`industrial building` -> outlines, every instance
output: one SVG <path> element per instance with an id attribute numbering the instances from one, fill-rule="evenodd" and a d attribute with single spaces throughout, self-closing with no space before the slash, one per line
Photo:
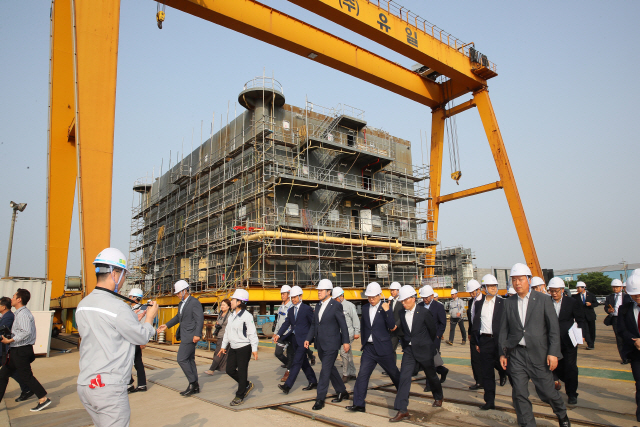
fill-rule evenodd
<path id="1" fill-rule="evenodd" d="M 384 286 L 394 281 L 418 287 L 426 273 L 428 255 L 436 245 L 435 238 L 427 232 L 427 222 L 433 219 L 426 205 L 429 199 L 428 167 L 412 165 L 411 143 L 367 125 L 363 111 L 343 104 L 333 108 L 324 108 L 307 101 L 303 108 L 286 104 L 282 85 L 273 78 L 259 77 L 246 83 L 237 100 L 246 110 L 224 125 L 191 153 L 178 159 L 157 179 L 136 181 L 131 227 L 130 260 L 133 269 L 127 286 L 141 286 L 148 296 L 169 295 L 174 282 L 183 278 L 190 283 L 192 292 L 218 292 L 238 287 L 259 288 L 278 288 L 284 284 L 312 287 L 322 278 L 330 278 L 336 286 L 361 288 L 373 280 Z"/>
<path id="2" fill-rule="evenodd" d="M 580 274 L 586 274 L 592 272 L 601 272 L 606 276 L 612 279 L 618 279 L 624 281 L 632 274 L 635 269 L 640 268 L 640 263 L 624 263 L 596 267 L 592 267 L 569 269 L 557 270 L 556 275 L 566 281 L 577 280 Z"/>
<path id="3" fill-rule="evenodd" d="M 434 287 L 443 288 L 452 288 L 461 291 L 465 291 L 465 286 L 467 282 L 473 278 L 473 260 L 475 256 L 471 249 L 458 246 L 457 247 L 438 249 L 436 252 L 435 263 L 435 278 L 432 280 L 436 282 Z"/>

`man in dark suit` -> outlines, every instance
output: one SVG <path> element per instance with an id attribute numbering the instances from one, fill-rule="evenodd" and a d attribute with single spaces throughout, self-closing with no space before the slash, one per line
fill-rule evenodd
<path id="1" fill-rule="evenodd" d="M 433 289 L 429 284 L 420 289 L 420 295 L 423 300 L 419 305 L 429 309 L 436 323 L 436 339 L 433 341 L 438 352 L 440 352 L 442 338 L 443 338 L 446 327 L 446 311 L 443 305 L 437 301 L 434 300 L 435 294 Z M 436 371 L 440 376 L 440 382 L 444 384 L 449 370 L 445 366 L 441 365 L 441 366 L 436 367 Z M 431 389 L 428 381 L 423 391 L 430 393 Z M 419 369 L 417 365 L 414 371 L 414 375 L 417 375 Z"/>
<path id="2" fill-rule="evenodd" d="M 498 294 L 498 281 L 493 275 L 487 274 L 482 279 L 482 283 L 485 288 L 486 296 L 475 305 L 475 317 L 470 335 L 480 355 L 485 405 L 481 406 L 481 410 L 495 409 L 495 369 L 499 370 L 500 384 L 503 387 L 506 382 L 506 371 L 500 366 L 498 349 L 500 326 L 505 301 Z"/>
<path id="3" fill-rule="evenodd" d="M 630 361 L 633 376 L 635 381 L 636 393 L 636 420 L 640 422 L 640 326 L 639 322 L 640 318 L 640 275 L 634 274 L 627 279 L 627 292 L 631 300 L 619 307 L 619 312 L 617 326 L 618 327 L 617 334 L 621 336 L 623 345 L 622 350 L 622 355 L 625 359 Z"/>
<path id="4" fill-rule="evenodd" d="M 178 313 L 169 321 L 158 328 L 158 332 L 162 332 L 180 323 L 176 335 L 179 333 L 180 344 L 177 356 L 177 361 L 183 371 L 189 382 L 188 388 L 179 394 L 187 397 L 191 395 L 199 392 L 198 375 L 195 362 L 195 352 L 196 346 L 202 337 L 204 321 L 204 317 L 202 305 L 196 298 L 190 296 L 188 283 L 184 280 L 180 280 L 174 284 L 174 292 L 181 300 L 178 309 Z"/>
<path id="5" fill-rule="evenodd" d="M 316 305 L 313 318 L 303 347 L 308 348 L 310 343 L 314 341 L 322 366 L 317 387 L 317 395 L 313 410 L 321 410 L 324 404 L 330 381 L 338 395 L 332 402 L 340 402 L 348 396 L 342 377 L 335 366 L 335 361 L 339 353 L 341 344 L 347 353 L 350 349 L 348 328 L 344 314 L 342 304 L 332 299 L 331 294 L 333 287 L 332 282 L 327 279 L 321 279 L 318 285 L 318 296 L 320 302 Z"/>
<path id="6" fill-rule="evenodd" d="M 382 289 L 378 283 L 372 282 L 367 287 L 365 294 L 370 302 L 362 307 L 362 340 L 362 353 L 360 367 L 354 388 L 353 397 L 353 405 L 345 408 L 351 411 L 365 412 L 365 401 L 369 379 L 375 367 L 379 364 L 389 375 L 394 385 L 398 388 L 400 373 L 396 365 L 396 355 L 393 349 L 390 332 L 397 328 L 389 303 L 381 303 Z"/>
<path id="7" fill-rule="evenodd" d="M 11 331 L 15 317 L 13 312 L 11 310 L 11 298 L 7 297 L 2 297 L 0 300 L 0 315 L 2 316 L 0 319 L 0 326 L 6 326 L 9 331 Z M 20 381 L 17 370 L 10 376 L 20 385 L 21 393 L 19 397 L 14 400 L 17 402 L 25 401 L 34 395 L 34 393 L 27 385 Z M 6 344 L 0 344 L 2 348 L 2 358 L 0 366 L 3 366 L 6 362 L 10 348 L 10 346 Z"/>
<path id="8" fill-rule="evenodd" d="M 607 296 L 605 301 L 604 308 L 605 313 L 610 316 L 611 324 L 616 340 L 618 350 L 621 360 L 620 364 L 626 364 L 630 362 L 623 357 L 623 353 L 622 346 L 623 348 L 622 338 L 618 336 L 617 332 L 618 310 L 620 306 L 631 301 L 630 297 L 623 292 L 623 283 L 618 279 L 613 279 L 611 285 L 613 293 Z"/>
<path id="9" fill-rule="evenodd" d="M 394 352 L 397 350 L 398 344 L 400 339 L 402 335 L 402 329 L 400 326 L 400 312 L 404 309 L 401 302 L 398 299 L 399 290 L 402 288 L 399 282 L 393 282 L 390 286 L 390 291 L 391 297 L 389 300 L 390 309 L 393 314 L 395 323 L 398 326 L 391 334 L 392 345 Z"/>
<path id="10" fill-rule="evenodd" d="M 475 309 L 479 302 L 483 300 L 484 296 L 481 291 L 481 285 L 477 280 L 473 279 L 466 284 L 466 291 L 471 294 L 472 299 L 468 301 L 467 317 L 469 324 L 469 332 L 473 327 L 473 320 L 475 316 Z M 482 381 L 482 363 L 479 352 L 474 343 L 470 337 L 470 357 L 472 369 L 472 373 L 475 383 L 468 388 L 471 390 L 483 389 Z"/>
<path id="11" fill-rule="evenodd" d="M 564 297 L 565 282 L 560 278 L 554 276 L 549 283 L 549 292 L 553 298 L 554 308 L 558 316 L 561 346 L 562 359 L 558 362 L 558 367 L 555 371 L 557 378 L 565 383 L 565 389 L 568 399 L 568 404 L 577 404 L 577 399 L 578 377 L 579 373 L 577 363 L 577 348 L 573 343 L 569 335 L 569 331 L 575 322 L 580 327 L 585 327 L 585 321 L 582 306 L 578 300 L 571 298 Z M 556 390 L 560 384 L 556 380 Z"/>
<path id="12" fill-rule="evenodd" d="M 547 295 L 530 290 L 531 271 L 528 266 L 518 263 L 512 267 L 510 274 L 517 296 L 505 300 L 499 336 L 499 345 L 500 359 L 503 369 L 508 369 L 512 382 L 512 397 L 517 416 L 517 421 L 520 426 L 532 427 L 536 425 L 529 396 L 529 379 L 533 382 L 540 400 L 550 404 L 559 421 L 560 427 L 570 427 L 570 423 L 564 401 L 555 387 L 552 371 L 556 369 L 561 354 L 558 318 L 553 306 L 552 299 Z"/>
<path id="13" fill-rule="evenodd" d="M 579 281 L 576 287 L 578 293 L 572 296 L 582 305 L 585 318 L 585 327 L 583 331 L 583 335 L 587 343 L 587 350 L 593 350 L 594 348 L 596 333 L 596 325 L 595 323 L 597 316 L 594 309 L 599 305 L 596 296 L 586 290 L 586 283 Z"/>
<path id="14" fill-rule="evenodd" d="M 293 359 L 286 382 L 277 386 L 287 395 L 295 382 L 301 368 L 302 369 L 308 381 L 308 386 L 302 390 L 311 390 L 317 387 L 317 381 L 315 373 L 311 367 L 304 344 L 310 327 L 313 322 L 313 311 L 310 306 L 302 303 L 302 289 L 298 286 L 294 286 L 290 292 L 290 296 L 293 306 L 289 308 L 286 319 L 277 333 L 273 338 L 276 343 L 280 340 L 288 340 L 292 347 Z"/>
<path id="15" fill-rule="evenodd" d="M 398 389 L 393 408 L 398 411 L 394 418 L 390 418 L 390 422 L 398 422 L 409 418 L 408 405 L 411 383 L 415 365 L 419 364 L 426 374 L 428 382 L 431 386 L 434 402 L 432 406 L 441 408 L 443 401 L 443 393 L 441 384 L 436 372 L 434 363 L 436 331 L 436 326 L 431 312 L 423 307 L 419 307 L 416 302 L 417 296 L 415 290 L 410 286 L 406 285 L 400 290 L 399 299 L 403 304 L 405 311 L 401 312 L 401 324 L 404 334 L 402 339 L 403 355 Z"/>

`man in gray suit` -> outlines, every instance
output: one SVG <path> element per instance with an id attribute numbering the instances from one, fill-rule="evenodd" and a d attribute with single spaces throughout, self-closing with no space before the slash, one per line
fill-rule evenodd
<path id="1" fill-rule="evenodd" d="M 186 281 L 180 280 L 174 284 L 174 294 L 178 295 L 181 301 L 178 307 L 178 313 L 169 321 L 158 328 L 158 332 L 162 332 L 178 324 L 180 324 L 176 333 L 177 338 L 181 341 L 177 356 L 177 361 L 183 371 L 189 382 L 188 388 L 179 394 L 187 397 L 199 392 L 198 376 L 195 361 L 195 351 L 197 343 L 202 337 L 202 333 L 204 321 L 203 309 L 201 303 L 195 298 L 189 296 L 189 286 Z"/>
<path id="2" fill-rule="evenodd" d="M 568 418 L 564 401 L 555 387 L 552 371 L 556 369 L 559 360 L 562 356 L 560 342 L 559 322 L 551 298 L 539 292 L 530 290 L 532 273 L 525 264 L 518 263 L 513 266 L 510 274 L 517 296 L 505 300 L 500 327 L 499 342 L 500 364 L 512 377 L 512 397 L 519 425 L 529 427 L 536 425 L 529 396 L 528 383 L 532 381 L 541 400 L 550 404 L 559 421 L 560 427 L 570 427 L 571 423 Z"/>

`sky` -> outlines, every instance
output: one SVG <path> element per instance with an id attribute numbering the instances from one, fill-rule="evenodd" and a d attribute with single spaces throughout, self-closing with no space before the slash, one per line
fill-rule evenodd
<path id="1" fill-rule="evenodd" d="M 471 42 L 498 67 L 498 76 L 488 82 L 490 94 L 542 268 L 562 269 L 613 264 L 623 261 L 640 263 L 640 233 L 638 225 L 640 178 L 639 110 L 640 86 L 636 81 L 640 60 L 632 44 L 640 34 L 636 17 L 640 15 L 640 2 L 550 2 L 475 1 L 435 2 L 402 0 L 403 6 L 466 42 Z M 214 113 L 216 130 L 222 117 L 243 111 L 235 101 L 245 82 L 264 73 L 282 82 L 287 103 L 303 107 L 306 97 L 315 104 L 330 107 L 343 102 L 364 110 L 368 124 L 412 142 L 414 163 L 429 162 L 426 135 L 430 135 L 431 109 L 373 85 L 249 37 L 167 7 L 163 30 L 156 28 L 156 2 L 122 0 L 114 147 L 111 245 L 128 252 L 134 180 L 167 166 L 170 152 L 189 151 L 208 136 Z M 11 218 L 10 201 L 29 203 L 16 222 L 11 269 L 12 276 L 44 277 L 45 255 L 50 1 L 39 0 L 23 2 L 4 2 L 0 23 L 0 207 L 0 249 L 7 248 Z M 503 191 L 499 190 L 441 205 L 438 239 L 443 247 L 462 245 L 473 249 L 478 267 L 508 267 L 524 259 Z M 462 176 L 459 187 L 450 178 L 449 157 L 444 147 L 442 195 L 500 180 L 476 109 L 456 116 Z M 414 62 L 284 0 L 265 0 L 266 4 L 409 68 Z M 73 217 L 67 274 L 80 274 L 78 221 Z"/>

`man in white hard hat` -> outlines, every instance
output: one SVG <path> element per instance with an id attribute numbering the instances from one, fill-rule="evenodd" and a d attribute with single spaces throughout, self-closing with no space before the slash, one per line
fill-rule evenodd
<path id="1" fill-rule="evenodd" d="M 584 327 L 585 321 L 582 306 L 578 301 L 572 298 L 564 296 L 565 284 L 564 280 L 558 277 L 555 277 L 550 280 L 548 288 L 553 299 L 554 307 L 558 317 L 560 332 L 562 359 L 559 360 L 558 367 L 554 372 L 556 384 L 556 390 L 561 388 L 560 380 L 565 383 L 565 390 L 568 397 L 568 404 L 577 404 L 577 400 L 578 378 L 579 372 L 577 364 L 577 348 L 573 343 L 569 335 L 569 331 L 576 322 L 579 327 Z"/>
<path id="2" fill-rule="evenodd" d="M 546 285 L 543 279 L 537 276 L 533 276 L 531 280 L 531 289 L 538 292 L 546 294 L 548 294 L 546 287 Z"/>
<path id="3" fill-rule="evenodd" d="M 436 372 L 434 361 L 436 350 L 435 342 L 436 336 L 436 325 L 431 312 L 424 307 L 417 304 L 417 294 L 411 286 L 406 285 L 401 288 L 398 299 L 402 302 L 405 310 L 401 314 L 401 324 L 404 334 L 402 338 L 403 353 L 399 384 L 393 408 L 399 412 L 389 421 L 396 422 L 411 418 L 408 410 L 409 396 L 415 364 L 418 364 L 424 370 L 427 376 L 427 382 L 431 384 L 434 401 L 432 406 L 441 408 L 443 401 L 443 395 L 442 386 Z"/>
<path id="4" fill-rule="evenodd" d="M 472 299 L 468 302 L 467 316 L 469 324 L 469 332 L 473 327 L 473 321 L 475 317 L 476 304 L 483 300 L 484 296 L 481 291 L 481 285 L 476 279 L 471 279 L 466 286 L 466 291 L 471 294 Z M 482 364 L 479 351 L 470 337 L 470 357 L 472 369 L 472 373 L 475 383 L 468 388 L 474 391 L 483 388 Z"/>
<path id="5" fill-rule="evenodd" d="M 378 282 L 372 282 L 366 287 L 365 294 L 369 302 L 362 307 L 362 352 L 360 368 L 354 387 L 353 398 L 353 404 L 345 409 L 355 412 L 365 412 L 365 401 L 369 380 L 373 371 L 378 364 L 388 373 L 394 385 L 398 388 L 400 373 L 396 365 L 396 354 L 392 347 L 390 331 L 396 330 L 395 318 L 388 303 L 381 303 L 382 290 Z"/>
<path id="6" fill-rule="evenodd" d="M 466 345 L 467 333 L 464 325 L 463 316 L 465 309 L 465 303 L 458 296 L 458 291 L 455 289 L 451 289 L 451 300 L 449 303 L 450 327 L 449 338 L 446 343 L 449 345 L 453 345 L 455 337 L 456 328 L 459 327 L 462 335 L 462 345 Z"/>
<path id="7" fill-rule="evenodd" d="M 130 387 L 127 389 L 128 393 L 141 392 L 147 392 L 146 379 L 146 374 L 142 358 L 142 351 L 145 347 L 145 345 L 135 345 L 134 367 L 137 375 L 138 383 L 137 387 L 133 386 L 134 381 L 132 376 L 129 383 Z M 144 295 L 141 289 L 137 288 L 132 288 L 129 292 L 128 296 L 133 302 L 131 304 L 133 310 L 137 313 L 141 308 L 141 302 Z M 146 310 L 147 306 L 142 307 Z"/>
<path id="8" fill-rule="evenodd" d="M 292 305 L 289 309 L 283 323 L 274 337 L 276 344 L 282 340 L 290 341 L 291 351 L 293 355 L 293 361 L 284 384 L 279 384 L 278 387 L 287 395 L 295 383 L 300 370 L 302 369 L 308 381 L 308 386 L 302 389 L 304 391 L 312 390 L 317 388 L 317 378 L 309 362 L 307 354 L 308 350 L 304 346 L 307 335 L 313 321 L 313 311 L 310 306 L 302 302 L 303 290 L 298 286 L 294 286 L 290 291 Z"/>
<path id="9" fill-rule="evenodd" d="M 640 335 L 639 331 L 640 307 L 640 271 L 637 275 L 635 272 L 627 279 L 627 293 L 632 301 L 626 303 L 619 307 L 618 322 L 618 334 L 622 336 L 623 346 L 623 356 L 626 360 L 630 360 L 631 367 L 635 383 L 636 393 L 635 397 L 636 401 L 636 420 L 640 423 Z"/>
<path id="10" fill-rule="evenodd" d="M 348 398 L 349 395 L 335 364 L 341 345 L 346 352 L 350 349 L 348 329 L 341 304 L 330 298 L 333 285 L 329 279 L 322 279 L 317 286 L 319 302 L 314 309 L 314 320 L 309 330 L 304 346 L 308 348 L 310 343 L 314 341 L 322 366 L 317 388 L 316 401 L 312 409 L 319 410 L 323 407 L 330 381 L 338 395 L 332 402 L 336 403 Z"/>
<path id="11" fill-rule="evenodd" d="M 558 418 L 560 427 L 571 426 L 564 401 L 554 386 L 553 370 L 557 369 L 558 359 L 562 357 L 560 346 L 560 335 L 558 319 L 551 298 L 530 289 L 531 271 L 527 265 L 518 263 L 511 268 L 510 276 L 518 297 L 508 298 L 504 303 L 504 309 L 499 336 L 499 345 L 500 359 L 503 369 L 508 369 L 512 383 L 512 398 L 519 426 L 536 426 L 528 391 L 528 385 L 530 380 L 534 383 L 539 399 L 549 404 Z"/>
<path id="12" fill-rule="evenodd" d="M 517 294 L 514 288 L 512 286 L 510 287 L 509 288 L 507 292 L 509 296 L 517 295 Z"/>
<path id="13" fill-rule="evenodd" d="M 420 289 L 420 295 L 423 300 L 419 305 L 423 306 L 429 310 L 432 314 L 436 324 L 436 337 L 434 343 L 438 353 L 440 352 L 441 342 L 446 326 L 446 312 L 443 305 L 435 300 L 436 293 L 430 285 L 426 285 Z M 449 370 L 443 365 L 436 366 L 436 371 L 440 376 L 440 382 L 445 383 Z M 424 391 L 427 392 L 431 391 L 431 386 L 428 381 L 427 381 Z M 413 374 L 417 374 L 417 367 Z"/>
<path id="14" fill-rule="evenodd" d="M 606 325 L 611 325 L 615 336 L 617 347 L 621 360 L 620 364 L 625 364 L 630 363 L 628 359 L 623 358 L 623 348 L 622 338 L 618 335 L 617 330 L 618 310 L 621 305 L 631 301 L 630 297 L 623 292 L 623 283 L 618 279 L 613 279 L 611 285 L 613 293 L 607 296 L 604 305 L 604 310 L 607 315 L 605 322 Z"/>
<path id="15" fill-rule="evenodd" d="M 136 315 L 117 290 L 124 282 L 127 270 L 127 260 L 122 252 L 114 248 L 106 248 L 94 260 L 96 271 L 97 287 L 79 303 L 76 312 L 76 321 L 81 339 L 80 348 L 80 371 L 77 382 L 78 396 L 97 427 L 110 426 L 124 427 L 129 426 L 130 412 L 127 390 L 127 385 L 130 380 L 136 345 L 145 345 L 155 333 L 153 321 L 158 311 L 158 305 L 153 301 L 146 311 L 146 320 L 140 324 L 141 314 Z"/>
<path id="16" fill-rule="evenodd" d="M 500 329 L 505 300 L 498 295 L 498 281 L 493 275 L 487 274 L 482 279 L 482 284 L 485 289 L 486 296 L 475 304 L 475 317 L 473 321 L 473 327 L 470 331 L 470 340 L 473 340 L 481 360 L 482 383 L 484 390 L 484 398 L 485 404 L 479 408 L 485 410 L 495 409 L 495 369 L 499 370 L 500 386 L 504 386 L 507 378 L 505 370 L 500 366 L 498 349 Z"/>
<path id="17" fill-rule="evenodd" d="M 174 285 L 174 294 L 178 296 L 181 301 L 178 307 L 178 313 L 170 320 L 166 324 L 162 325 L 158 328 L 158 332 L 162 332 L 180 323 L 175 337 L 181 341 L 178 351 L 177 357 L 177 361 L 189 382 L 187 389 L 179 394 L 187 397 L 200 392 L 199 391 L 198 375 L 195 360 L 195 354 L 196 346 L 202 337 L 202 333 L 204 322 L 204 315 L 202 305 L 196 298 L 190 297 L 189 288 L 189 284 L 183 280 L 179 280 Z"/>
<path id="18" fill-rule="evenodd" d="M 355 305 L 349 301 L 345 299 L 344 290 L 340 287 L 334 287 L 332 291 L 332 298 L 342 304 L 346 322 L 349 333 L 350 347 L 352 347 L 353 341 L 360 338 L 360 322 Z M 343 367 L 343 374 L 342 379 L 345 384 L 352 379 L 356 379 L 356 371 L 353 359 L 352 348 L 346 351 L 342 347 L 340 351 Z"/>
<path id="19" fill-rule="evenodd" d="M 587 343 L 587 350 L 593 350 L 594 348 L 596 336 L 596 325 L 595 323 L 597 316 L 594 309 L 599 305 L 597 298 L 591 292 L 587 291 L 585 282 L 578 281 L 576 286 L 577 292 L 573 297 L 575 299 L 581 304 L 585 314 L 585 327 L 583 330 L 583 335 Z"/>
<path id="20" fill-rule="evenodd" d="M 395 353 L 397 349 L 399 341 L 402 335 L 402 329 L 399 325 L 400 319 L 400 312 L 404 309 L 401 302 L 398 299 L 398 295 L 402 285 L 398 282 L 392 282 L 389 288 L 391 297 L 389 299 L 390 308 L 394 316 L 395 322 L 398 327 L 391 333 L 392 345 Z"/>

